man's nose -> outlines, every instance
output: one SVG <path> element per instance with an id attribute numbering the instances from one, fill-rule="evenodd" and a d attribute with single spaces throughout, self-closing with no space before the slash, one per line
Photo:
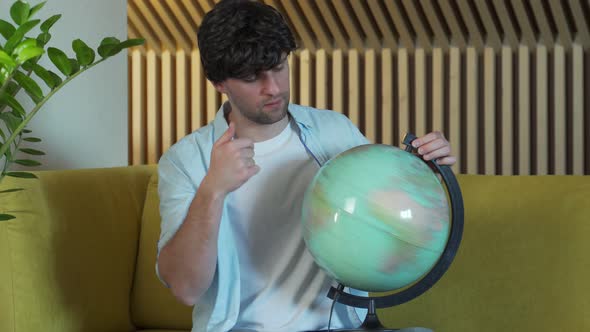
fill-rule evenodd
<path id="1" fill-rule="evenodd" d="M 280 89 L 279 84 L 277 79 L 273 73 L 270 73 L 266 75 L 263 81 L 263 93 L 269 95 L 275 95 L 279 93 Z"/>

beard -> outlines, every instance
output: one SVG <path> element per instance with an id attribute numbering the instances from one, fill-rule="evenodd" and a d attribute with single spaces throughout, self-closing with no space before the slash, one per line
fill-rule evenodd
<path id="1" fill-rule="evenodd" d="M 273 100 L 282 100 L 281 104 L 275 109 L 268 110 L 264 110 L 265 104 L 269 102 L 269 100 L 263 102 L 256 106 L 256 109 L 252 110 L 249 110 L 245 108 L 239 108 L 242 115 L 249 120 L 254 123 L 267 125 L 269 124 L 273 124 L 282 120 L 287 114 L 289 99 L 289 92 L 285 92 L 276 96 Z"/>

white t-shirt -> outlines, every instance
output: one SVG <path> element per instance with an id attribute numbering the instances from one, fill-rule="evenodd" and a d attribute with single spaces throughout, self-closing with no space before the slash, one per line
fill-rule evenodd
<path id="1" fill-rule="evenodd" d="M 260 172 L 254 176 L 228 197 L 229 218 L 235 236 L 241 275 L 241 293 L 240 312 L 237 324 L 231 331 L 288 332 L 327 328 L 330 309 L 332 302 L 326 295 L 333 281 L 315 263 L 304 242 L 301 231 L 300 220 L 303 195 L 309 184 L 319 169 L 319 165 L 315 161 L 306 151 L 296 132 L 288 125 L 279 135 L 267 141 L 256 143 L 254 147 L 256 164 L 260 166 Z M 333 314 L 331 327 L 341 327 L 340 318 Z"/>

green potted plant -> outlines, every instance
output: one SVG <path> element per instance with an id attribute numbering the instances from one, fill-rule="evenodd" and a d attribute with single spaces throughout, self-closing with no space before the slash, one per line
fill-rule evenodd
<path id="1" fill-rule="evenodd" d="M 105 37 L 95 50 L 79 39 L 72 41 L 72 57 L 62 50 L 48 45 L 51 38 L 51 28 L 61 18 L 60 14 L 54 15 L 44 20 L 37 19 L 36 14 L 44 7 L 45 1 L 33 6 L 24 1 L 16 0 L 10 8 L 9 18 L 0 17 L 0 34 L 4 40 L 0 40 L 0 183 L 7 176 L 25 178 L 36 178 L 35 174 L 22 171 L 10 171 L 13 164 L 31 167 L 41 165 L 34 157 L 45 153 L 37 149 L 20 147 L 23 142 L 32 143 L 41 142 L 40 138 L 33 136 L 27 125 L 48 100 L 67 84 L 84 72 L 97 65 L 127 48 L 144 44 L 144 39 L 129 39 L 121 41 L 113 37 Z M 26 96 L 32 100 L 33 105 L 27 110 L 16 96 L 20 91 L 24 91 Z M 52 67 L 47 69 L 38 62 L 45 54 L 49 57 Z M 0 212 L 0 221 L 15 219 L 13 215 Z M 21 187 L 0 191 L 0 195 L 21 190 Z M 38 26 L 40 33 L 36 36 L 30 36 L 32 30 Z M 28 155 L 27 159 L 17 159 L 17 153 Z"/>

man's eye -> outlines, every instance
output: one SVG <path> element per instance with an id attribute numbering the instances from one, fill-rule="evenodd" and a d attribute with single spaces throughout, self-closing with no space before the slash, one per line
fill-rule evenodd
<path id="1" fill-rule="evenodd" d="M 248 82 L 252 82 L 256 81 L 257 77 L 254 75 L 250 75 L 252 76 L 248 76 L 242 79 L 243 81 Z"/>
<path id="2" fill-rule="evenodd" d="M 282 70 L 283 68 L 282 64 L 281 66 L 274 67 L 273 70 L 274 72 L 278 72 Z"/>

